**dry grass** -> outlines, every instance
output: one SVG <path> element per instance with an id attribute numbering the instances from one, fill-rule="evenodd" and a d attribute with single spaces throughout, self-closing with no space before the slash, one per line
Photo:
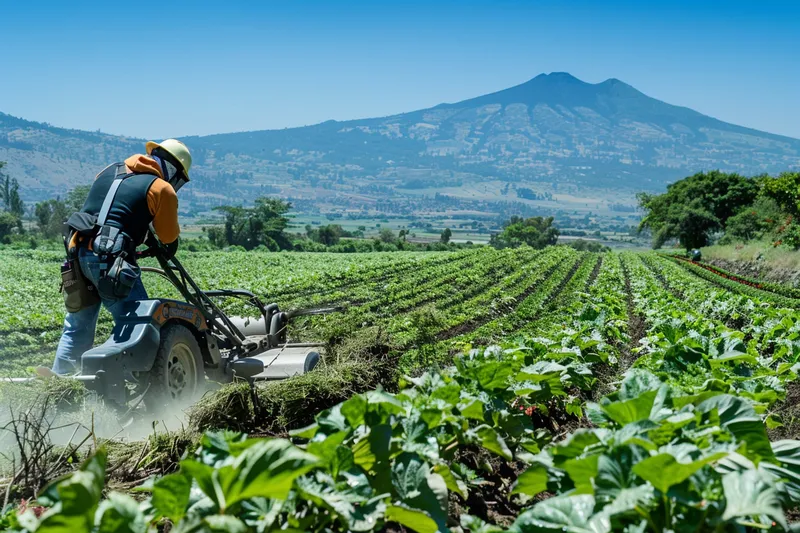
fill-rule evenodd
<path id="1" fill-rule="evenodd" d="M 189 420 L 191 428 L 198 431 L 213 429 L 231 429 L 248 433 L 283 435 L 289 430 L 309 424 L 319 412 L 346 400 L 354 394 L 373 389 L 380 384 L 392 388 L 397 380 L 394 363 L 390 357 L 385 335 L 377 329 L 371 329 L 328 349 L 323 361 L 312 372 L 285 380 L 259 383 L 253 390 L 247 383 L 234 383 L 208 394 L 189 411 Z"/>
<path id="2" fill-rule="evenodd" d="M 703 257 L 705 261 L 718 262 L 717 265 L 739 274 L 778 283 L 783 283 L 796 287 L 800 286 L 800 251 L 794 251 L 781 247 L 775 247 L 769 242 L 752 242 L 745 244 L 707 247 L 703 249 Z"/>
<path id="3" fill-rule="evenodd" d="M 794 251 L 781 247 L 775 247 L 769 242 L 758 241 L 744 244 L 718 246 L 712 246 L 701 249 L 705 259 L 719 259 L 731 261 L 761 261 L 770 268 L 781 269 L 800 270 L 800 251 Z"/>

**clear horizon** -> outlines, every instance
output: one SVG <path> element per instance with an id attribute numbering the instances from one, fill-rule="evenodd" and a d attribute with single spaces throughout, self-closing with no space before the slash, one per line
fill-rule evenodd
<path id="1" fill-rule="evenodd" d="M 590 84 L 616 77 L 652 97 L 739 125 L 800 139 L 800 69 L 796 68 L 800 37 L 794 26 L 800 15 L 800 4 L 791 2 L 681 1 L 642 3 L 614 0 L 600 6 L 588 1 L 555 2 L 460 1 L 380 3 L 358 2 L 227 2 L 223 11 L 210 2 L 173 2 L 151 12 L 128 5 L 81 1 L 69 4 L 48 0 L 36 3 L 4 5 L 4 40 L 11 50 L 0 64 L 0 112 L 63 127 L 149 138 L 157 138 L 303 126 L 331 120 L 345 120 L 392 115 L 479 96 L 525 82 L 543 72 L 567 72 Z"/>

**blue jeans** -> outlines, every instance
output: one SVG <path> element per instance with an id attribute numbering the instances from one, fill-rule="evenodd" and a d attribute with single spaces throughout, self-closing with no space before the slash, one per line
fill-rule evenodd
<path id="1" fill-rule="evenodd" d="M 101 303 L 85 308 L 76 313 L 67 313 L 65 318 L 63 332 L 56 351 L 56 356 L 52 369 L 55 374 L 66 375 L 75 373 L 80 369 L 80 357 L 93 346 L 97 321 L 100 311 Z M 115 322 L 122 311 L 122 303 L 126 301 L 147 300 L 147 294 L 140 277 L 133 286 L 129 295 L 123 299 L 108 296 L 100 293 L 102 304 L 111 314 Z M 102 264 L 97 256 L 91 251 L 81 248 L 78 253 L 80 267 L 85 277 L 96 286 L 98 281 Z"/>

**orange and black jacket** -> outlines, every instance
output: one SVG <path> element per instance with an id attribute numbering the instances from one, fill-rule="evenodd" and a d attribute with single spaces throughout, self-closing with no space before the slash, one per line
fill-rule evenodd
<path id="1" fill-rule="evenodd" d="M 149 156 L 138 154 L 125 159 L 126 172 L 134 174 L 123 181 L 118 189 L 106 218 L 106 224 L 118 228 L 129 236 L 136 245 L 143 243 L 151 222 L 159 240 L 170 248 L 176 249 L 180 230 L 178 222 L 178 201 L 176 193 L 170 184 L 164 180 L 161 169 L 157 162 Z M 106 196 L 115 178 L 117 164 L 108 167 L 98 174 L 81 211 L 95 215 L 99 213 Z M 79 244 L 73 241 L 72 245 Z"/>

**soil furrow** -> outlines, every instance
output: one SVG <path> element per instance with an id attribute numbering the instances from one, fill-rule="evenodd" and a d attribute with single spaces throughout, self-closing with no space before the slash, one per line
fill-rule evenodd
<path id="1" fill-rule="evenodd" d="M 585 287 L 585 292 L 588 292 L 594 283 L 602 267 L 603 261 L 603 257 L 599 256 L 596 261 L 595 266 L 586 282 Z"/>
<path id="2" fill-rule="evenodd" d="M 519 295 L 516 298 L 515 304 L 509 308 L 507 312 L 477 318 L 452 327 L 437 334 L 435 340 L 440 341 L 445 340 L 473 332 L 484 325 L 501 316 L 509 315 L 515 313 L 516 311 L 528 297 L 538 290 L 541 283 L 549 279 L 554 273 L 564 263 L 560 262 L 550 268 L 540 280 L 528 287 Z M 545 301 L 550 301 L 557 296 L 578 268 L 585 258 L 579 258 L 575 263 L 565 278 L 551 293 Z"/>
<path id="3" fill-rule="evenodd" d="M 646 335 L 646 324 L 642 316 L 638 313 L 636 309 L 631 286 L 630 275 L 625 263 L 623 261 L 622 268 L 625 282 L 625 286 L 627 309 L 629 342 L 621 346 L 620 368 L 619 370 L 620 374 L 624 373 L 635 361 L 639 356 L 632 351 L 639 346 L 641 339 Z"/>

